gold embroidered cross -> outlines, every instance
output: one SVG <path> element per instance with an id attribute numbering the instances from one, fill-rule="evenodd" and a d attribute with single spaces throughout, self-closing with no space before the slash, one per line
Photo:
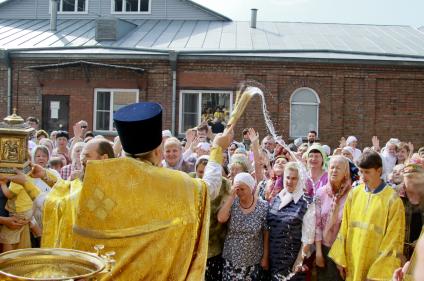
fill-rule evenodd
<path id="1" fill-rule="evenodd" d="M 105 196 L 104 192 L 102 191 L 98 188 L 94 189 L 93 197 L 87 200 L 87 207 L 90 211 L 95 213 L 96 217 L 102 220 L 106 220 L 105 219 L 110 212 L 116 205 L 116 203 L 111 199 Z"/>

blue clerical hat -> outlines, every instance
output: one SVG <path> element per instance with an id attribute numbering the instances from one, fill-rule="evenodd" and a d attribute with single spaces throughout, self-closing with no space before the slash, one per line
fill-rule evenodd
<path id="1" fill-rule="evenodd" d="M 141 102 L 128 105 L 115 112 L 113 117 L 115 124 L 123 149 L 125 152 L 133 155 L 148 152 L 154 149 L 160 145 L 162 141 L 162 108 L 160 104 L 153 102 Z"/>

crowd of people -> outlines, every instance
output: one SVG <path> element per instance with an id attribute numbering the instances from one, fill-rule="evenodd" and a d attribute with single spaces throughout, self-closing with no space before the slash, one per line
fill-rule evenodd
<path id="1" fill-rule="evenodd" d="M 318 141 L 316 131 L 309 131 L 305 142 L 300 138 L 287 145 L 281 139 L 268 135 L 260 139 L 259 135 L 252 127 L 243 130 L 240 140 L 234 140 L 223 153 L 222 174 L 219 190 L 211 198 L 208 251 L 205 280 L 357 280 L 424 280 L 422 261 L 424 253 L 418 251 L 424 242 L 417 243 L 423 231 L 424 217 L 424 146 L 416 150 L 412 143 L 392 138 L 382 147 L 377 137 L 359 142 L 355 135 L 340 139 L 340 146 L 332 149 L 326 143 L 323 137 Z M 31 174 L 32 189 L 22 175 L 1 179 L 0 216 L 0 241 L 5 251 L 21 248 L 42 246 L 43 227 L 43 219 L 50 214 L 45 211 L 45 197 L 52 192 L 51 178 L 60 178 L 73 183 L 82 179 L 87 161 L 127 156 L 118 136 L 112 141 L 88 131 L 88 123 L 82 120 L 74 125 L 72 138 L 67 131 L 47 132 L 38 128 L 38 119 L 29 117 L 26 122 L 36 129 L 29 143 L 32 162 L 49 171 L 42 175 Z M 214 134 L 207 122 L 188 130 L 181 141 L 168 130 L 162 132 L 163 153 L 160 166 L 189 174 L 193 178 L 203 178 L 213 144 Z M 63 242 L 59 243 L 48 246 L 70 246 Z"/>

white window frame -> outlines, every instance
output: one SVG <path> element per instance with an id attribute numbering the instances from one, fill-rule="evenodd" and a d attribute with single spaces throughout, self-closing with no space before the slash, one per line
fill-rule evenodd
<path id="1" fill-rule="evenodd" d="M 111 0 L 111 14 L 123 14 L 127 15 L 136 14 L 151 14 L 151 6 L 152 0 L 149 0 L 148 7 L 149 8 L 148 11 L 140 11 L 140 8 L 141 0 L 138 0 L 138 10 L 137 12 L 129 11 L 125 11 L 126 5 L 126 0 L 122 0 L 122 10 L 121 12 L 117 11 L 115 11 L 115 0 Z"/>
<path id="2" fill-rule="evenodd" d="M 200 95 L 199 99 L 198 100 L 198 113 L 199 111 L 197 123 L 200 124 L 201 122 L 201 118 L 202 94 L 206 94 L 210 93 L 217 94 L 229 94 L 230 96 L 230 112 L 232 112 L 233 108 L 233 91 L 213 90 L 180 90 L 179 101 L 179 128 L 178 130 L 180 135 L 184 135 L 186 131 L 182 131 L 183 124 L 182 120 L 183 116 L 183 98 L 182 98 L 184 94 L 196 94 Z"/>
<path id="3" fill-rule="evenodd" d="M 85 5 L 86 8 L 85 11 L 82 12 L 78 11 L 72 11 L 74 12 L 67 11 L 65 12 L 61 11 L 62 9 L 63 0 L 58 0 L 59 6 L 59 8 L 57 12 L 59 14 L 73 14 L 71 15 L 80 14 L 88 14 L 88 10 L 89 0 L 85 0 L 86 4 Z M 49 14 L 51 14 L 51 4 L 52 2 L 48 1 L 50 2 L 49 7 Z M 77 5 L 75 5 L 75 9 L 77 9 Z M 77 0 L 74 0 L 74 2 L 77 2 Z"/>
<path id="4" fill-rule="evenodd" d="M 317 139 L 319 135 L 319 116 L 320 100 L 319 96 L 316 91 L 311 88 L 307 87 L 302 87 L 297 89 L 292 93 L 292 94 L 290 98 L 290 109 L 289 128 L 289 132 L 290 138 L 300 138 L 298 137 L 304 138 L 308 136 L 294 136 L 292 130 L 292 105 L 300 105 L 317 106 L 316 127 L 316 129 L 314 129 L 317 133 Z M 306 90 L 311 92 L 315 95 L 316 101 L 316 103 L 306 102 L 293 102 L 293 97 L 299 92 L 304 90 Z"/>
<path id="5" fill-rule="evenodd" d="M 113 112 L 114 92 L 127 92 L 132 91 L 137 94 L 136 95 L 136 102 L 139 102 L 140 93 L 139 89 L 133 89 L 113 88 L 95 88 L 94 90 L 94 94 L 93 115 L 93 131 L 103 133 L 111 133 L 115 132 L 113 129 Z M 97 130 L 97 96 L 98 92 L 111 92 L 110 109 L 109 107 L 110 112 L 109 121 L 109 130 Z"/>

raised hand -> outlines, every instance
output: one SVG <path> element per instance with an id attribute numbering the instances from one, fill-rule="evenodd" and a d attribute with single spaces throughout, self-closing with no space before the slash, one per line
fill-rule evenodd
<path id="1" fill-rule="evenodd" d="M 255 143 L 259 144 L 259 135 L 253 128 L 249 128 L 248 131 L 248 136 L 252 144 Z"/>
<path id="2" fill-rule="evenodd" d="M 219 134 L 216 135 L 213 141 L 213 146 L 220 146 L 223 150 L 227 149 L 233 140 L 234 136 L 234 125 L 230 125 L 230 127 L 226 128 L 223 133 Z"/>
<path id="3" fill-rule="evenodd" d="M 80 123 L 79 125 L 79 121 L 78 123 L 74 124 L 73 129 L 75 139 L 76 138 L 82 138 L 83 136 L 83 128 L 82 130 Z"/>
<path id="4" fill-rule="evenodd" d="M 193 142 L 196 137 L 196 131 L 192 129 L 189 129 L 186 133 L 186 139 L 188 143 L 189 143 Z"/>
<path id="5" fill-rule="evenodd" d="M 375 149 L 379 149 L 380 147 L 380 142 L 377 136 L 373 136 L 372 139 L 372 144 Z"/>
<path id="6" fill-rule="evenodd" d="M 190 149 L 193 151 L 197 146 L 200 142 L 200 139 L 197 137 L 195 137 L 193 141 L 192 141 L 190 145 Z"/>
<path id="7" fill-rule="evenodd" d="M 342 148 L 346 146 L 346 141 L 345 137 L 341 137 L 339 141 L 339 147 Z"/>
<path id="8" fill-rule="evenodd" d="M 414 144 L 413 146 L 412 142 L 408 142 L 408 146 L 410 151 L 410 155 L 412 155 L 414 151 Z"/>

